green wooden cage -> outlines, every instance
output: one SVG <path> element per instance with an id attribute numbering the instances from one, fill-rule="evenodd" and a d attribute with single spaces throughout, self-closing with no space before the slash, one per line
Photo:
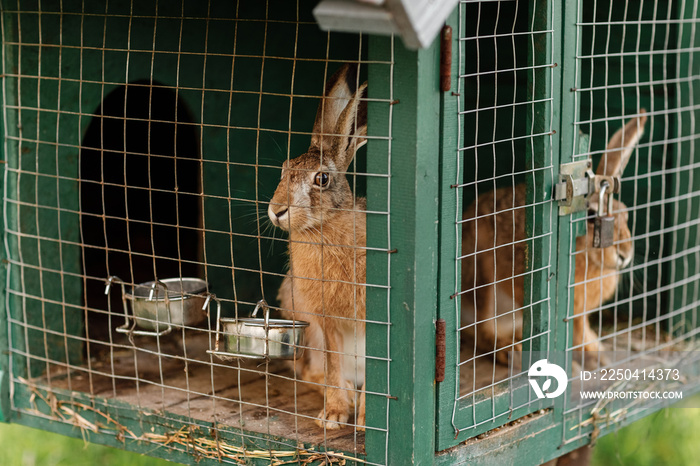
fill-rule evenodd
<path id="1" fill-rule="evenodd" d="M 694 98 L 700 74 L 697 0 L 459 1 L 431 46 L 410 51 L 398 36 L 322 31 L 314 19 L 312 1 L 92 1 L 2 0 L 2 82 L 3 256 L 0 323 L 0 419 L 184 463 L 287 464 L 333 463 L 356 464 L 542 464 L 678 400 L 668 399 L 582 399 L 583 371 L 677 370 L 682 378 L 629 382 L 625 390 L 672 390 L 686 398 L 697 391 L 700 284 L 700 160 Z M 345 63 L 357 64 L 356 84 L 367 80 L 367 141 L 344 174 L 355 194 L 366 198 L 366 244 L 356 245 L 366 256 L 366 278 L 348 272 L 348 283 L 366 290 L 366 318 L 349 319 L 366 330 L 344 354 L 366 383 L 342 383 L 355 405 L 338 430 L 320 421 L 332 386 L 304 378 L 291 362 L 219 358 L 213 355 L 220 317 L 248 316 L 261 298 L 276 312 L 285 311 L 277 293 L 288 271 L 288 237 L 267 220 L 268 205 L 283 173 L 282 164 L 306 152 L 327 80 Z M 620 181 L 616 215 L 624 217 L 630 236 L 618 222 L 611 249 L 577 248 L 577 239 L 593 232 L 596 214 L 584 209 L 596 196 L 585 170 L 605 163 L 606 143 L 630 120 L 644 127 Z M 167 323 L 148 336 L 125 323 L 128 302 L 123 292 L 147 281 L 196 277 L 207 285 L 185 295 L 206 301 L 208 312 L 198 324 Z M 567 373 L 567 392 L 558 398 L 538 398 L 528 383 L 528 369 L 540 356 L 560 365 Z M 609 296 L 578 295 L 576 267 L 589 269 L 588 256 L 617 253 L 613 271 L 585 276 L 584 283 L 620 282 Z M 485 277 L 476 270 L 503 254 L 511 260 Z M 470 249 L 469 225 L 481 230 L 481 250 Z M 594 341 L 577 337 L 579 323 L 588 321 Z M 485 340 L 483 328 L 495 328 L 498 341 Z M 365 422 L 360 417 L 360 397 L 366 397 Z M 485 234 L 499 221 L 501 236 Z M 497 314 L 482 315 L 489 305 Z"/>

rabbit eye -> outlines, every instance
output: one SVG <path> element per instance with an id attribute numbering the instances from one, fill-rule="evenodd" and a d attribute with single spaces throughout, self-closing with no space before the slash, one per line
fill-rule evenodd
<path id="1" fill-rule="evenodd" d="M 317 186 L 321 187 L 325 187 L 329 184 L 330 178 L 328 174 L 329 173 L 322 172 L 318 172 L 315 176 L 314 178 L 314 182 Z"/>

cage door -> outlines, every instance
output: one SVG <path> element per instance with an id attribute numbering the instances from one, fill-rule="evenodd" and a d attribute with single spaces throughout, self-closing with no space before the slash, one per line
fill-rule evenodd
<path id="1" fill-rule="evenodd" d="M 553 2 L 533 2 L 528 7 L 520 2 L 470 2 L 460 4 L 451 24 L 454 29 L 453 91 L 444 94 L 443 115 L 443 153 L 440 305 L 439 314 L 446 322 L 446 355 L 445 380 L 439 384 L 437 445 L 441 450 L 552 404 L 532 396 L 528 389 L 526 369 L 535 361 L 522 360 L 522 351 L 551 349 L 557 282 L 550 279 L 556 272 L 559 247 L 557 205 L 552 200 L 552 189 L 559 166 L 559 123 L 556 109 L 561 72 L 558 42 L 562 39 L 553 23 L 558 13 Z"/>

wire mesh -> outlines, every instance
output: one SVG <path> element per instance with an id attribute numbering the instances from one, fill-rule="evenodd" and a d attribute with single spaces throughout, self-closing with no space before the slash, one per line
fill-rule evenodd
<path id="1" fill-rule="evenodd" d="M 620 203 L 615 203 L 615 239 L 613 248 L 595 250 L 589 245 L 577 244 L 572 232 L 569 265 L 577 267 L 576 282 L 570 284 L 567 324 L 568 350 L 573 356 L 574 368 L 641 369 L 651 367 L 649 355 L 658 355 L 660 350 L 686 355 L 697 346 L 697 218 L 696 185 L 694 84 L 698 71 L 694 56 L 697 50 L 696 30 L 698 6 L 694 1 L 671 2 L 645 1 L 633 3 L 612 0 L 603 2 L 579 1 L 575 35 L 578 53 L 574 62 L 580 79 L 574 92 L 578 113 L 573 115 L 575 128 L 590 136 L 587 143 L 574 145 L 575 159 L 593 158 L 594 165 L 607 163 L 605 156 L 615 144 L 605 145 L 620 129 L 631 137 L 638 128 L 646 133 L 635 144 L 626 171 L 623 164 Z M 563 442 L 589 435 L 602 415 L 612 422 L 663 406 L 668 400 L 628 400 L 617 403 L 573 397 L 566 400 Z M 590 338 L 578 339 L 574 315 L 584 315 L 591 327 Z M 595 213 L 590 212 L 586 217 L 572 221 L 571 231 L 590 229 Z M 648 380 L 626 387 L 649 390 L 660 383 Z M 571 381 L 574 388 L 582 385 L 580 371 L 574 369 Z M 602 352 L 585 359 L 582 349 Z M 682 367 L 677 359 L 672 367 Z"/>
<path id="2" fill-rule="evenodd" d="M 389 328 L 388 312 L 376 309 L 365 317 L 363 296 L 368 288 L 389 298 L 390 276 L 365 283 L 364 257 L 367 251 L 390 251 L 388 231 L 390 196 L 385 206 L 359 198 L 377 192 L 389 193 L 390 162 L 383 171 L 368 172 L 364 149 L 344 168 L 332 169 L 330 151 L 324 170 L 349 183 L 352 194 L 349 205 L 327 209 L 316 240 L 284 235 L 268 221 L 268 205 L 285 167 L 308 149 L 316 111 L 330 77 L 346 62 L 359 65 L 352 79 L 358 88 L 371 66 L 392 78 L 393 60 L 368 61 L 366 37 L 320 32 L 310 14 L 310 2 L 153 2 L 63 4 L 5 2 L 2 13 L 4 130 L 6 160 L 4 205 L 8 269 L 6 296 L 13 394 L 12 409 L 17 413 L 92 429 L 229 462 L 297 454 L 295 458 L 364 457 L 364 429 L 385 438 L 389 419 L 362 420 L 360 401 L 366 395 L 388 401 L 390 395 L 362 385 L 365 359 L 380 359 L 388 369 L 391 355 L 364 354 L 364 325 Z M 221 360 L 209 354 L 219 336 L 215 302 L 225 317 L 246 317 L 263 297 L 282 316 L 312 321 L 312 332 L 321 332 L 320 324 L 352 329 L 338 350 L 353 378 L 332 385 L 324 359 L 332 349 L 312 338 L 300 346 L 321 378 L 305 377 L 300 362 Z M 285 273 L 290 239 L 322 250 L 323 260 L 332 262 L 338 250 L 350 250 L 354 260 L 337 264 L 339 274 L 295 277 L 293 258 L 288 276 L 329 290 L 339 283 L 355 290 L 343 316 L 331 308 L 332 296 L 321 296 L 321 310 L 306 310 L 303 292 L 287 310 L 276 300 Z M 129 290 L 155 280 L 149 289 L 168 317 L 133 317 L 123 333 L 116 330 L 138 303 Z M 334 245 L 328 238 L 335 218 L 344 214 L 353 218 L 349 242 Z M 326 422 L 332 393 L 348 397 L 347 411 L 337 419 L 340 429 Z M 359 96 L 361 104 L 391 115 L 392 87 L 388 95 Z M 391 160 L 392 118 L 387 127 L 370 126 L 366 139 L 386 143 Z M 367 246 L 363 241 L 367 217 L 386 219 Z M 180 305 L 199 308 L 206 301 L 208 312 L 195 309 L 192 321 L 178 321 L 173 309 Z M 205 288 L 170 294 L 189 277 L 203 280 Z M 138 431 L 138 425 L 183 426 L 172 432 Z M 135 326 L 150 327 L 153 335 L 139 335 Z M 216 434 L 196 436 L 196 431 L 212 428 Z M 137 414 L 119 411 L 125 401 Z M 167 291 L 159 283 L 174 276 Z M 322 129 L 330 140 L 336 128 Z"/>
<path id="3" fill-rule="evenodd" d="M 547 339 L 553 289 L 533 285 L 551 273 L 550 256 L 557 243 L 553 233 L 551 194 L 543 192 L 542 181 L 553 177 L 552 141 L 554 133 L 552 125 L 553 97 L 552 70 L 555 66 L 551 48 L 540 46 L 553 38 L 551 6 L 504 1 L 500 2 L 461 2 L 459 42 L 461 63 L 457 94 L 463 97 L 458 116 L 464 140 L 459 142 L 458 163 L 462 168 L 457 180 L 445 180 L 454 185 L 458 206 L 453 218 L 457 238 L 455 254 L 458 278 L 453 293 L 460 345 L 457 367 L 458 376 L 451 423 L 458 435 L 464 431 L 475 434 L 508 422 L 514 409 L 529 409 L 533 402 L 531 396 L 515 396 L 510 383 L 524 374 L 519 365 L 508 367 L 509 352 L 536 347 Z M 540 223 L 536 209 L 549 210 L 548 221 Z M 547 259 L 526 262 L 538 255 Z M 545 325 L 534 325 L 544 318 Z M 543 329 L 530 333 L 531 328 Z"/>

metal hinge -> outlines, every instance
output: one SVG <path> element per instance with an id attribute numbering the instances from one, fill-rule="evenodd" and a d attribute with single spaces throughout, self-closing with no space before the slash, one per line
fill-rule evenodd
<path id="1" fill-rule="evenodd" d="M 442 28 L 440 42 L 440 89 L 442 92 L 446 92 L 450 91 L 451 87 L 452 59 L 452 29 L 450 26 L 446 25 Z"/>
<path id="2" fill-rule="evenodd" d="M 445 378 L 446 354 L 446 322 L 443 318 L 436 321 L 436 357 L 435 370 L 436 368 L 435 378 L 436 382 L 443 382 Z"/>
<path id="3" fill-rule="evenodd" d="M 620 190 L 620 177 L 612 176 L 596 175 L 592 170 L 592 161 L 589 159 L 560 165 L 559 183 L 554 186 L 554 199 L 559 201 L 559 215 L 567 215 L 588 209 L 588 201 L 591 195 L 600 191 L 601 184 L 605 181 L 612 187 L 611 192 L 617 194 Z"/>

